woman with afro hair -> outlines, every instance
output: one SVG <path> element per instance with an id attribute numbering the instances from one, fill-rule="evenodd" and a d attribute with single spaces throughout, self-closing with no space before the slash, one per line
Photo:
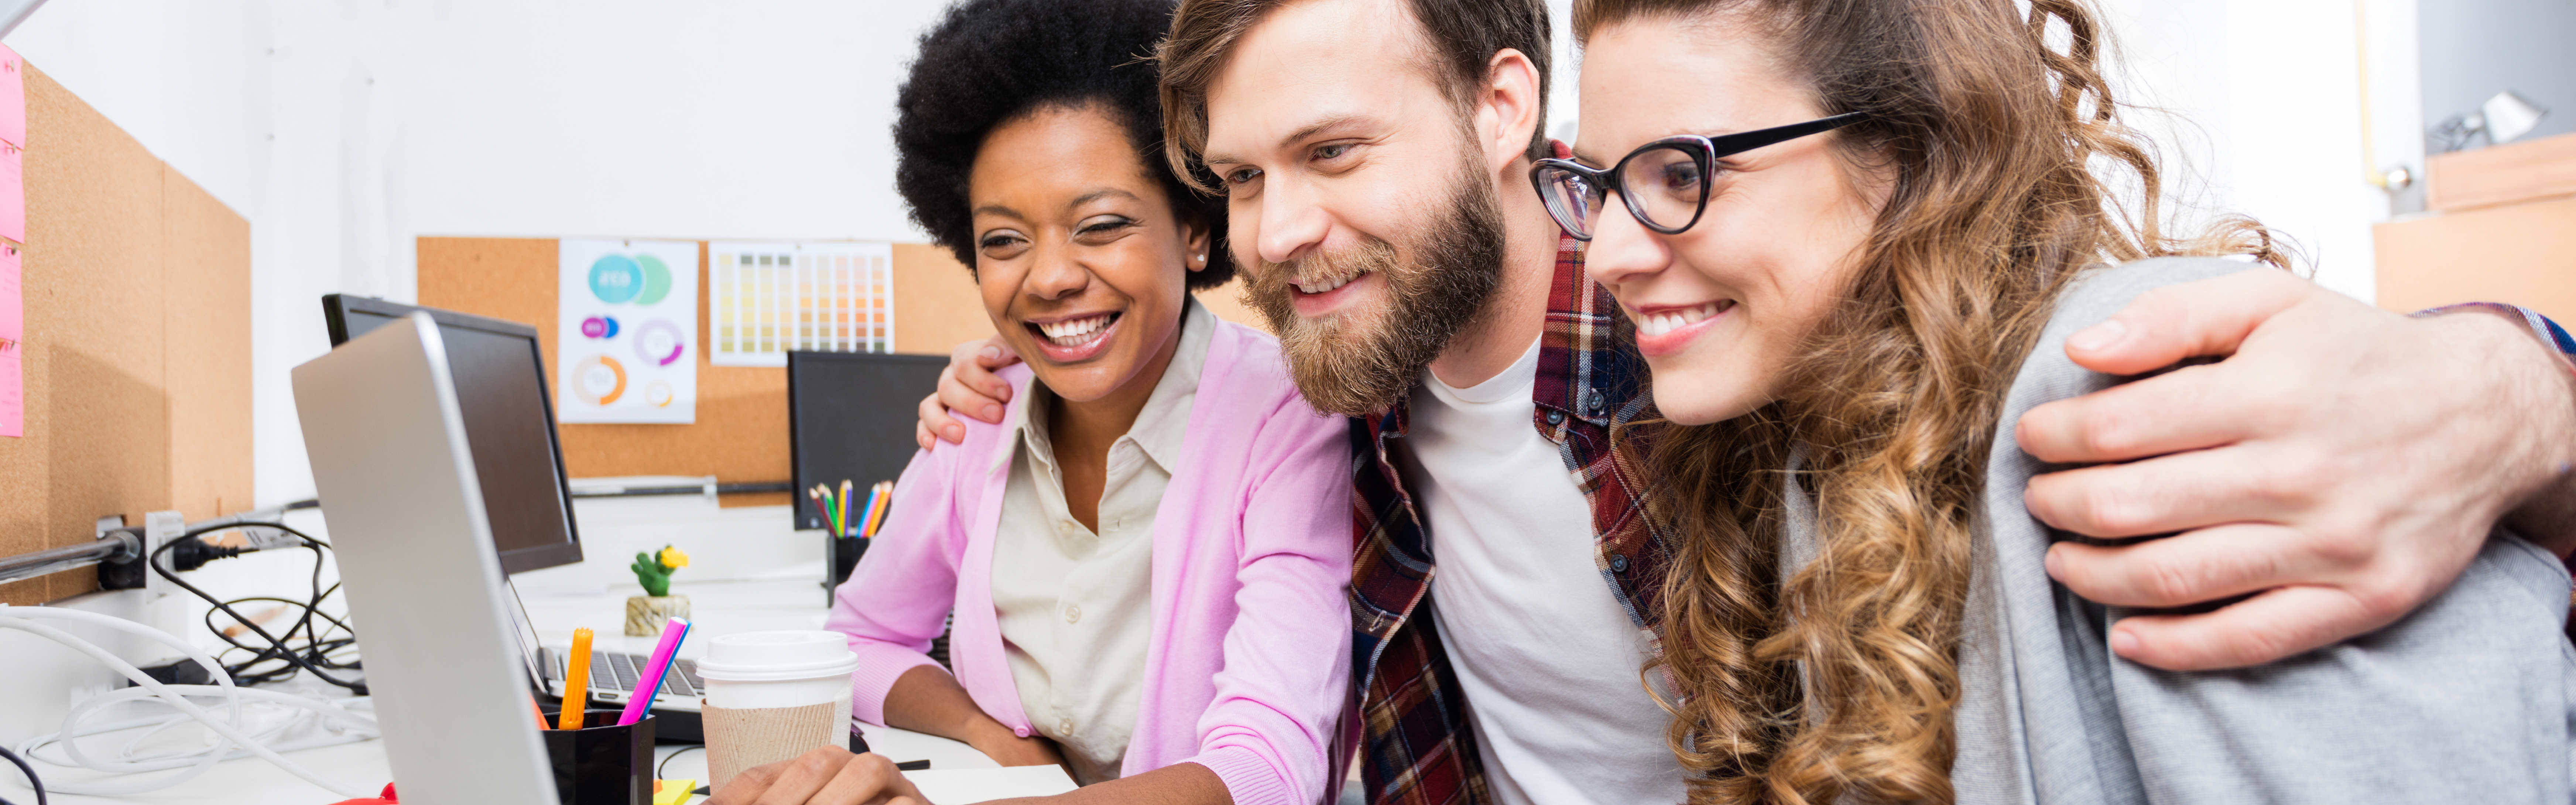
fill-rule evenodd
<path id="1" fill-rule="evenodd" d="M 1340 420 L 1318 416 L 1296 391 L 1272 337 L 1213 317 L 1189 293 L 1229 280 L 1223 201 L 1195 194 L 1160 158 L 1160 113 L 1152 51 L 1171 21 L 1172 0 L 963 0 L 929 31 L 898 99 L 898 185 L 918 222 L 966 264 L 992 322 L 1025 363 L 999 373 L 1012 387 L 1001 425 L 967 422 L 963 442 L 920 451 L 899 479 L 884 527 L 837 597 L 828 622 L 860 656 L 851 711 L 859 720 L 962 740 L 1004 765 L 1062 764 L 1083 787 L 1064 801 L 1315 804 L 1335 795 L 1345 754 L 1341 718 L 1348 684 L 1349 450 Z M 914 794 L 884 758 L 825 750 L 724 780 L 714 802 L 870 802 Z M 953 609 L 952 672 L 924 654 Z"/>

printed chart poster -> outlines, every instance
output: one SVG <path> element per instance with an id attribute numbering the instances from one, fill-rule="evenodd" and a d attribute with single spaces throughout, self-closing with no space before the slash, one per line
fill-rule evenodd
<path id="1" fill-rule="evenodd" d="M 556 416 L 562 423 L 694 423 L 697 353 L 698 249 L 693 241 L 560 239 Z"/>
<path id="2" fill-rule="evenodd" d="M 785 366 L 787 351 L 886 353 L 893 352 L 892 245 L 872 241 L 753 243 L 715 241 L 709 244 L 710 356 L 713 366 Z"/>

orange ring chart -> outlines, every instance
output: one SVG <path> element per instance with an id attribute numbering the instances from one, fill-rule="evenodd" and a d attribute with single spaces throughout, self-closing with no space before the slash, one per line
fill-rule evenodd
<path id="1" fill-rule="evenodd" d="M 571 378 L 573 390 L 578 398 L 588 404 L 605 406 L 615 403 L 626 390 L 627 376 L 621 364 L 614 359 L 604 355 L 592 355 L 575 366 Z"/>

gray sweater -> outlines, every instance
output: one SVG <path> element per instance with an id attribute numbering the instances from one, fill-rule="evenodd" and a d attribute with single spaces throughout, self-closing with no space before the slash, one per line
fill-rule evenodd
<path id="1" fill-rule="evenodd" d="M 2385 802 L 2568 803 L 2576 786 L 2576 653 L 2562 634 L 2570 593 L 2569 573 L 2555 557 L 2499 529 L 2454 586 L 2409 616 L 2371 635 L 2270 665 L 2238 671 L 2171 673 L 2119 659 L 2106 646 L 2107 628 L 2130 611 L 2081 600 L 2047 577 L 2041 560 L 2051 542 L 2069 537 L 2028 515 L 2021 498 L 2031 476 L 2056 469 L 2020 451 L 2007 423 L 1992 446 L 1959 660 L 1962 688 L 1953 778 L 1960 803 L 2330 803 Z M 2075 366 L 2062 351 L 2069 333 L 2109 317 L 2146 289 L 2255 269 L 2231 260 L 2165 258 L 2093 270 L 2070 287 L 2011 387 L 2002 416 L 2008 424 L 2036 405 L 2109 387 L 2116 379 Z M 1812 504 L 1792 485 L 1785 562 L 1793 566 L 1814 554 Z"/>

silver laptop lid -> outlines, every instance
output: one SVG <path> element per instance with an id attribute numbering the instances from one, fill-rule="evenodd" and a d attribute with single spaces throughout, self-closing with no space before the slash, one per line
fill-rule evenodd
<path id="1" fill-rule="evenodd" d="M 395 780 L 406 804 L 553 805 L 558 801 L 529 703 L 521 653 L 442 341 L 432 318 L 415 312 L 404 325 L 387 325 L 293 370 L 294 398 L 352 616 L 360 631 L 362 658 Z"/>

